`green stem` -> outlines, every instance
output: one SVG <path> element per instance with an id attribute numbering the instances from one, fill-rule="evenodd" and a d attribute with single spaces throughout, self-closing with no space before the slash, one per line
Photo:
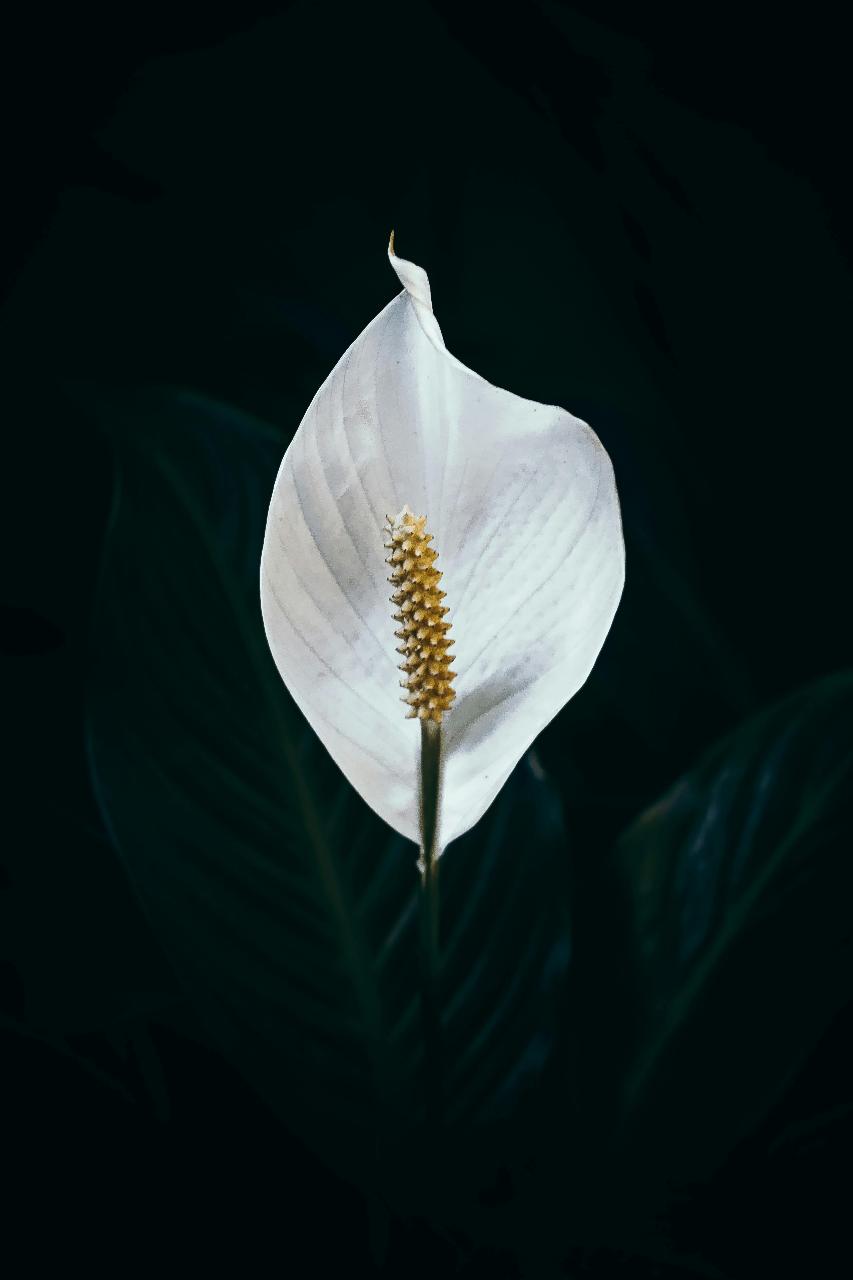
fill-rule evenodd
<path id="1" fill-rule="evenodd" d="M 439 990 L 439 904 L 438 883 L 439 851 L 437 844 L 440 794 L 441 756 L 441 726 L 431 721 L 421 721 L 421 785 L 420 790 L 421 854 L 419 865 L 421 872 L 421 997 L 424 1046 L 424 1094 L 426 1119 L 429 1129 L 440 1124 L 442 1109 L 442 1065 Z"/>

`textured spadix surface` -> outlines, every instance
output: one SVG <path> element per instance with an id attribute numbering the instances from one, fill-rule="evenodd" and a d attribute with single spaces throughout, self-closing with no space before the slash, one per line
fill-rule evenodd
<path id="1" fill-rule="evenodd" d="M 618 501 L 610 459 L 590 427 L 561 408 L 531 402 L 490 384 L 448 353 L 432 309 L 427 273 L 389 250 L 390 261 L 404 288 L 355 340 L 318 391 L 283 458 L 272 495 L 262 555 L 261 598 L 265 628 L 275 662 L 293 697 L 345 775 L 372 808 L 396 830 L 418 843 L 418 760 L 421 729 L 402 704 L 383 524 L 405 505 L 425 515 L 440 552 L 455 645 L 456 701 L 443 719 L 444 777 L 439 838 L 443 847 L 478 821 L 532 740 L 585 681 L 611 625 L 624 582 L 624 552 Z M 535 324 L 529 317 L 517 322 L 528 335 Z"/>

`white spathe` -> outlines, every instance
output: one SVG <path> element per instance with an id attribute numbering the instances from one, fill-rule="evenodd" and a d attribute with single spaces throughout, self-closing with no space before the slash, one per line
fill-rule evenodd
<path id="1" fill-rule="evenodd" d="M 419 721 L 405 718 L 383 532 L 384 519 L 407 506 L 428 518 L 455 640 L 456 702 L 443 719 L 444 773 L 439 841 L 442 848 L 478 821 L 534 738 L 585 682 L 610 628 L 624 583 L 624 549 L 618 500 L 610 458 L 589 426 L 561 408 L 535 403 L 491 385 L 448 353 L 433 312 L 428 277 L 421 268 L 393 254 L 393 238 L 388 257 L 404 288 L 352 344 L 319 389 L 284 456 L 272 495 L 262 555 L 261 602 L 266 633 L 277 668 L 296 703 L 349 781 L 387 824 L 419 844 Z"/>

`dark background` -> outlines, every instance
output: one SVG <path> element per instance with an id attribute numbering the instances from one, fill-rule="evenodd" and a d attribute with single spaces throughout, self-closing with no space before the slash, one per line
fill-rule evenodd
<path id="1" fill-rule="evenodd" d="M 21 9 L 4 32 L 2 311 L 5 548 L 2 602 L 6 806 L 0 884 L 0 1020 L 6 1164 L 15 1193 L 6 1211 L 28 1245 L 75 1257 L 147 1254 L 194 1268 L 231 1256 L 240 1267 L 302 1274 L 765 1275 L 789 1262 L 823 1276 L 846 1273 L 851 1253 L 841 1218 L 850 1184 L 849 793 L 849 685 L 835 675 L 850 661 L 847 445 L 851 283 L 847 48 L 831 5 L 767 12 L 755 5 L 526 4 L 506 9 L 423 0 L 403 5 L 76 6 L 56 15 Z M 135 457 L 155 457 L 161 415 L 144 395 L 192 393 L 271 424 L 280 453 L 337 357 L 398 288 L 383 254 L 393 226 L 399 252 L 426 267 L 448 348 L 492 382 L 587 418 L 612 456 L 623 506 L 629 578 L 615 625 L 587 687 L 542 735 L 538 755 L 561 798 L 571 899 L 572 962 L 562 1034 L 571 1036 L 572 1110 L 550 1076 L 556 1140 L 523 1157 L 542 1180 L 536 1212 L 517 1211 L 520 1177 L 510 1155 L 498 1157 L 478 1196 L 514 1223 L 502 1238 L 462 1215 L 390 1207 L 299 1139 L 205 1032 L 115 849 L 92 785 L 87 725 L 109 642 L 99 630 L 95 591 L 116 496 L 116 445 L 103 404 L 135 405 Z M 821 780 L 838 784 L 814 845 L 779 903 L 742 927 L 722 988 L 701 1004 L 685 1070 L 670 1066 L 624 1150 L 597 1138 L 641 1012 L 624 989 L 640 968 L 623 933 L 610 851 L 621 831 L 727 734 L 737 806 L 711 786 L 698 828 L 726 819 L 718 847 L 738 847 L 766 816 L 749 808 L 760 791 L 773 813 L 775 847 L 787 849 L 825 801 Z M 127 688 L 158 642 L 147 639 L 124 662 Z M 743 748 L 739 726 L 783 700 Z M 567 1233 L 554 1243 L 541 1223 L 566 1217 Z M 206 607 L 188 576 L 185 607 Z"/>

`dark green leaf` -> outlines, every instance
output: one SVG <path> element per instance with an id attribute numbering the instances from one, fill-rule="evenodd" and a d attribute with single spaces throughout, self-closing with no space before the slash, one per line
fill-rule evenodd
<path id="1" fill-rule="evenodd" d="M 804 690 L 751 721 L 716 748 L 628 831 L 617 850 L 617 885 L 630 919 L 630 970 L 626 977 L 635 1021 L 625 1060 L 623 1107 L 629 1140 L 646 1164 L 697 1175 L 717 1159 L 769 1109 L 853 988 L 853 933 L 851 922 L 853 799 L 853 675 L 846 672 Z"/>

